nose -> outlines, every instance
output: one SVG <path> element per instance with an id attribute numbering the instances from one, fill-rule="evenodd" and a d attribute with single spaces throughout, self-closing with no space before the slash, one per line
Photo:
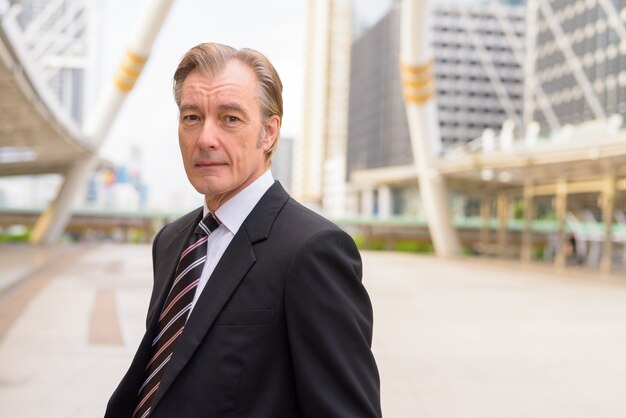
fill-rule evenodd
<path id="1" fill-rule="evenodd" d="M 205 149 L 215 149 L 219 147 L 219 138 L 217 126 L 211 120 L 207 118 L 204 122 L 203 126 L 199 133 L 197 141 L 199 147 Z"/>

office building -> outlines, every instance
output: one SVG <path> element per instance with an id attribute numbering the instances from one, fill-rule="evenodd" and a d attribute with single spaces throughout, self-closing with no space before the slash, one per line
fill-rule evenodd
<path id="1" fill-rule="evenodd" d="M 333 217 L 339 215 L 343 207 L 345 172 L 347 128 L 347 116 L 350 58 L 350 47 L 352 39 L 351 17 L 352 9 L 351 0 L 308 0 L 308 22 L 306 52 L 306 66 L 304 94 L 304 113 L 302 135 L 294 144 L 294 164 L 292 192 L 297 199 L 314 208 L 322 210 Z"/>
<path id="2" fill-rule="evenodd" d="M 545 135 L 567 124 L 576 124 L 595 119 L 603 119 L 614 114 L 626 114 L 626 1 L 566 0 L 555 0 L 548 2 L 534 0 L 528 2 L 528 9 L 530 36 L 528 56 L 528 69 L 527 100 L 525 112 L 525 119 L 538 121 Z M 545 97 L 543 104 L 551 113 L 551 120 L 543 110 L 541 98 L 535 92 L 540 89 Z"/>
<path id="3" fill-rule="evenodd" d="M 434 45 L 437 103 L 441 137 L 444 148 L 464 143 L 481 136 L 486 129 L 499 131 L 507 118 L 515 122 L 517 131 L 521 131 L 523 121 L 525 8 L 519 5 L 459 4 L 446 3 L 435 6 L 432 26 Z M 400 4 L 395 4 L 388 14 L 376 25 L 353 43 L 351 64 L 348 134 L 347 170 L 352 198 L 348 205 L 352 214 L 385 216 L 407 214 L 414 216 L 419 214 L 415 201 L 417 183 L 413 163 L 409 132 L 398 67 L 400 23 Z"/>

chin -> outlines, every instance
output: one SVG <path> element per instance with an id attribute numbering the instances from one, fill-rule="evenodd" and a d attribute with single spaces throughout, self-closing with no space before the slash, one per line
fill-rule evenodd
<path id="1" fill-rule="evenodd" d="M 220 191 L 213 188 L 199 187 L 200 188 L 195 188 L 197 192 L 203 195 L 204 196 L 212 196 L 217 195 L 221 193 Z"/>
<path id="2" fill-rule="evenodd" d="M 207 196 L 212 196 L 221 194 L 225 192 L 226 188 L 222 185 L 216 184 L 213 182 L 209 183 L 205 181 L 203 182 L 198 182 L 193 185 L 197 192 L 203 195 Z"/>

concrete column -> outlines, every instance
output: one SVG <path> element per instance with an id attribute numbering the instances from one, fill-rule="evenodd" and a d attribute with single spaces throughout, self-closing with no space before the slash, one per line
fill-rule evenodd
<path id="1" fill-rule="evenodd" d="M 560 178 L 557 183 L 555 199 L 555 213 L 557 224 L 557 236 L 556 251 L 554 263 L 555 267 L 560 268 L 564 268 L 566 259 L 565 258 L 565 217 L 567 210 L 567 183 L 564 178 Z"/>
<path id="2" fill-rule="evenodd" d="M 602 250 L 602 254 L 600 262 L 600 270 L 604 273 L 609 273 L 612 268 L 613 246 L 612 234 L 613 216 L 615 208 L 616 180 L 615 175 L 605 176 L 601 199 L 602 216 L 602 220 L 604 227 L 604 240 Z"/>
<path id="3" fill-rule="evenodd" d="M 491 209 L 492 200 L 491 196 L 483 196 L 480 207 L 481 225 L 480 234 L 481 248 L 483 253 L 486 253 L 489 247 L 490 243 L 490 231 Z"/>
<path id="4" fill-rule="evenodd" d="M 48 206 L 36 222 L 30 237 L 31 244 L 52 244 L 60 239 L 72 215 L 72 209 L 81 192 L 84 190 L 84 186 L 96 162 L 95 156 L 91 158 L 75 162 L 68 170 L 66 174 L 62 185 L 55 200 Z"/>
<path id="5" fill-rule="evenodd" d="M 429 230 L 437 255 L 441 257 L 452 257 L 460 254 L 461 248 L 457 232 L 454 227 L 449 209 L 449 199 L 446 181 L 438 171 L 435 163 L 442 149 L 441 136 L 439 130 L 437 108 L 434 98 L 436 93 L 434 69 L 434 58 L 431 39 L 432 34 L 429 24 L 431 0 L 405 0 L 402 2 L 400 44 L 401 76 L 414 161 L 419 177 L 420 190 L 428 223 Z"/>
<path id="6" fill-rule="evenodd" d="M 381 219 L 386 219 L 392 217 L 392 200 L 391 191 L 390 187 L 386 186 L 382 186 L 378 188 L 378 206 L 379 212 L 378 214 Z"/>
<path id="7" fill-rule="evenodd" d="M 524 227 L 522 232 L 521 253 L 521 260 L 526 263 L 532 262 L 532 222 L 534 218 L 534 190 L 532 184 L 529 182 L 524 185 L 523 198 Z"/>
<path id="8" fill-rule="evenodd" d="M 353 187 L 348 186 L 348 190 L 346 196 L 346 214 L 345 212 L 346 217 L 351 218 L 359 215 L 359 191 L 355 191 Z"/>
<path id="9" fill-rule="evenodd" d="M 361 191 L 361 217 L 373 217 L 374 213 L 374 192 L 372 188 L 368 188 Z"/>
<path id="10" fill-rule="evenodd" d="M 497 206 L 498 228 L 497 235 L 498 255 L 501 257 L 506 256 L 508 252 L 507 250 L 508 228 L 508 212 L 509 200 L 506 194 L 501 192 L 497 198 Z"/>
<path id="11" fill-rule="evenodd" d="M 324 214 L 332 219 L 344 218 L 346 211 L 346 172 L 345 158 L 329 158 L 324 165 L 324 175 L 322 199 L 322 206 Z"/>

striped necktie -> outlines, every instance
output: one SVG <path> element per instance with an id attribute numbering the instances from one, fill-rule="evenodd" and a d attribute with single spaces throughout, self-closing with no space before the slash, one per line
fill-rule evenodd
<path id="1" fill-rule="evenodd" d="M 152 356 L 145 369 L 146 378 L 139 391 L 138 396 L 139 402 L 132 416 L 134 418 L 146 418 L 150 414 L 152 401 L 159 386 L 164 371 L 173 354 L 177 340 L 182 333 L 187 319 L 191 310 L 195 292 L 200 280 L 207 254 L 207 241 L 210 234 L 220 225 L 220 221 L 210 212 L 198 225 L 191 238 L 188 246 L 182 253 L 176 269 L 175 278 L 159 318 L 157 334 L 152 343 Z"/>

